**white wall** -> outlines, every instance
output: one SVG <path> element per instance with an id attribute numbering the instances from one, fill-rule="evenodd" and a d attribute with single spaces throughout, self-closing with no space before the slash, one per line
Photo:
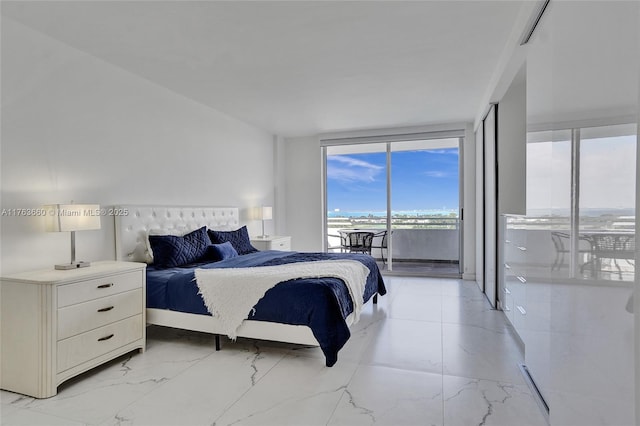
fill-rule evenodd
<path id="1" fill-rule="evenodd" d="M 635 376 L 635 415 L 636 423 L 640 418 L 640 314 L 640 278 L 640 274 L 636 273 L 635 275 L 634 296 L 634 307 L 633 305 L 634 318 Z M 640 212 L 640 166 L 640 136 L 640 73 L 638 73 L 638 99 L 637 124 L 636 165 L 636 194 L 635 198 L 636 204 L 636 212 Z M 640 63 L 640 30 L 638 34 L 637 53 L 638 63 Z M 636 258 L 635 265 L 640 265 L 640 250 L 636 250 Z M 636 230 L 640 229 L 640 215 L 636 214 Z M 640 24 L 640 8 L 638 8 L 638 21 Z"/>
<path id="2" fill-rule="evenodd" d="M 2 209 L 35 208 L 47 203 L 67 203 L 71 201 L 112 205 L 121 203 L 150 204 L 238 206 L 244 211 L 251 206 L 274 203 L 274 141 L 273 136 L 79 51 L 3 17 L 2 22 L 2 68 L 1 205 Z M 14 217 L 5 215 L 1 219 L 1 274 L 46 267 L 70 261 L 68 233 L 45 233 L 42 217 Z M 88 261 L 114 258 L 113 217 L 102 217 L 102 230 L 79 232 L 77 236 L 77 258 Z M 261 223 L 244 218 L 252 233 L 259 234 Z M 267 232 L 272 233 L 274 224 L 267 221 Z"/>
<path id="3" fill-rule="evenodd" d="M 498 108 L 497 133 L 498 193 L 498 215 L 507 214 L 526 214 L 526 118 L 526 74 L 524 66 L 499 102 Z"/>
<path id="4" fill-rule="evenodd" d="M 481 291 L 485 291 L 484 278 L 484 182 L 483 178 L 484 174 L 484 129 L 482 121 L 474 132 L 475 165 L 474 172 L 475 188 L 473 189 L 475 197 L 475 230 L 474 234 L 475 240 L 475 279 Z"/>
<path id="5" fill-rule="evenodd" d="M 285 213 L 287 220 L 285 233 L 292 236 L 292 249 L 298 251 L 322 251 L 323 245 L 323 236 L 322 222 L 323 218 L 322 197 L 322 155 L 318 137 L 291 138 L 286 140 L 285 145 L 286 182 L 285 187 L 286 197 L 286 206 Z"/>
<path id="6" fill-rule="evenodd" d="M 468 123 L 465 129 L 465 140 L 463 146 L 463 205 L 464 209 L 463 226 L 462 274 L 463 279 L 468 280 L 476 280 L 476 270 L 477 248 L 476 241 L 477 215 L 476 184 L 477 180 L 476 171 L 476 142 L 472 124 Z"/>
<path id="7" fill-rule="evenodd" d="M 287 220 L 286 213 L 286 153 L 284 137 L 278 136 L 274 136 L 274 205 L 272 229 L 280 234 L 285 234 Z M 265 222 L 265 228 L 267 226 Z"/>

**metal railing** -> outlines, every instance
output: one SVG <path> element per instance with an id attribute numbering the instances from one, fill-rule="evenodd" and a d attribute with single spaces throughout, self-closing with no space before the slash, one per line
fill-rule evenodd
<path id="1" fill-rule="evenodd" d="M 565 216 L 506 216 L 506 232 L 512 232 L 506 239 L 512 240 L 526 241 L 530 273 L 544 274 L 550 271 L 558 278 L 593 280 L 633 281 L 635 277 L 635 216 L 629 215 L 606 214 L 599 216 L 580 216 L 578 236 L 573 235 L 570 218 Z"/>
<path id="2" fill-rule="evenodd" d="M 508 216 L 507 220 L 510 226 L 517 229 L 539 229 L 562 230 L 570 229 L 570 218 L 566 216 Z M 579 219 L 579 226 L 580 230 L 622 230 L 635 231 L 635 216 L 630 216 L 604 215 L 602 216 L 581 216 Z"/>
<path id="3" fill-rule="evenodd" d="M 459 234 L 460 222 L 457 217 L 429 216 L 394 216 L 391 221 L 392 225 L 393 251 L 392 255 L 395 260 L 419 261 L 436 260 L 457 261 L 459 257 Z M 327 240 L 329 251 L 341 251 L 339 230 L 354 229 L 368 230 L 376 232 L 386 230 L 386 217 L 337 217 L 328 218 Z M 380 250 L 373 250 L 374 257 L 381 257 Z"/>
<path id="4" fill-rule="evenodd" d="M 401 216 L 392 216 L 391 221 L 392 229 L 453 229 L 458 230 L 460 225 L 459 218 L 455 217 L 431 216 Z M 358 228 L 377 229 L 386 229 L 387 217 L 371 216 L 367 217 L 332 217 L 327 219 L 327 226 L 329 230 L 336 229 L 354 229 Z"/>

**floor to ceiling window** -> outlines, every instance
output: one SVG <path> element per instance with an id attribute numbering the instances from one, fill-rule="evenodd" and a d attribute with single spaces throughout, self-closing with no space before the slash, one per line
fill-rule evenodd
<path id="1" fill-rule="evenodd" d="M 436 139 L 357 144 L 344 144 L 326 147 L 326 194 L 328 250 L 333 251 L 349 251 L 347 246 L 349 235 L 356 231 L 370 232 L 374 234 L 371 253 L 385 269 L 400 273 L 404 272 L 423 275 L 459 275 L 460 253 L 460 138 Z"/>
<path id="2" fill-rule="evenodd" d="M 530 132 L 527 136 L 527 217 L 514 217 L 510 232 L 522 252 L 512 243 L 516 271 L 523 271 L 524 282 L 512 281 L 519 289 L 522 303 L 514 304 L 511 312 L 515 325 L 521 325 L 526 367 L 548 408 L 550 425 L 638 425 L 640 378 L 638 286 L 635 276 L 635 208 L 637 188 L 637 124 L 638 114 L 640 4 L 636 2 L 587 1 L 583 2 L 551 1 L 526 48 L 526 101 L 527 127 Z"/>
<path id="3" fill-rule="evenodd" d="M 527 276 L 518 295 L 524 301 L 522 315 L 514 310 L 513 319 L 522 326 L 519 335 L 523 338 L 526 364 L 549 409 L 551 424 L 583 424 L 597 412 L 615 412 L 617 424 L 630 424 L 633 417 L 633 374 L 635 359 L 633 350 L 635 259 L 635 218 L 637 125 L 630 124 L 593 127 L 572 127 L 568 129 L 528 133 L 527 149 L 527 216 L 510 217 L 507 224 L 511 238 L 527 248 L 523 258 L 512 258 L 518 268 L 524 266 Z M 602 398 L 602 389 L 620 389 Z M 593 411 L 590 416 L 580 411 L 586 407 Z M 600 419 L 597 424 L 614 424 Z"/>
<path id="4" fill-rule="evenodd" d="M 555 276 L 575 279 L 633 281 L 635 274 L 634 254 L 635 250 L 635 184 L 636 124 L 628 124 L 530 133 L 527 148 L 527 224 L 522 225 L 531 228 L 539 225 L 553 228 L 551 236 L 555 248 L 549 254 L 553 256 L 552 269 Z"/>

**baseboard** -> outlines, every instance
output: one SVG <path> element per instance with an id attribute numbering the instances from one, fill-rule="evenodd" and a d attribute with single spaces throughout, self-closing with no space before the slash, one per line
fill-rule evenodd
<path id="1" fill-rule="evenodd" d="M 476 281 L 476 274 L 474 273 L 463 273 L 462 275 L 462 279 L 465 280 Z"/>
<path id="2" fill-rule="evenodd" d="M 459 264 L 458 260 L 435 259 L 421 259 L 401 258 L 394 258 L 393 261 L 395 263 L 401 263 L 405 262 L 410 263 L 431 263 L 452 264 Z"/>

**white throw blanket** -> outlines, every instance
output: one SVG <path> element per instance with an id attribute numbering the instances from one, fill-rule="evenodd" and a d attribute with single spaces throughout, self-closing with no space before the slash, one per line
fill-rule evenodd
<path id="1" fill-rule="evenodd" d="M 325 261 L 304 262 L 272 266 L 240 268 L 196 269 L 195 276 L 199 291 L 209 312 L 220 320 L 224 331 L 231 339 L 235 339 L 237 330 L 244 320 L 248 318 L 249 312 L 270 288 L 283 281 L 301 278 L 312 278 L 333 277 L 341 279 L 345 282 L 353 302 L 354 323 L 358 321 L 363 304 L 363 295 L 369 269 L 360 262 L 351 260 L 329 260 Z"/>

